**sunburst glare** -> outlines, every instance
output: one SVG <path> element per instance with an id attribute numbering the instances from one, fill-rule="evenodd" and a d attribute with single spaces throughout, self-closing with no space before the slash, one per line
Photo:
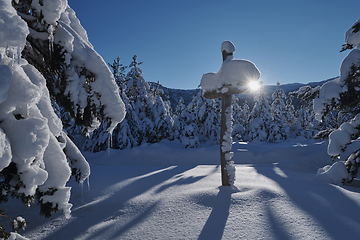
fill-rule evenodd
<path id="1" fill-rule="evenodd" d="M 260 85 L 258 81 L 250 81 L 248 84 L 248 86 L 251 91 L 255 91 L 259 90 L 260 86 Z"/>

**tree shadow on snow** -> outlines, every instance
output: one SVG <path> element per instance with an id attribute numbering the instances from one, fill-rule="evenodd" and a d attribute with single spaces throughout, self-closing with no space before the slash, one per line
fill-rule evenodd
<path id="1" fill-rule="evenodd" d="M 98 198 L 92 197 L 91 202 L 74 209 L 72 212 L 72 218 L 68 220 L 63 226 L 59 226 L 55 229 L 52 229 L 44 239 L 69 239 L 86 235 L 88 237 L 83 239 L 92 239 L 97 236 L 107 235 L 111 235 L 110 239 L 118 239 L 123 234 L 147 219 L 156 208 L 158 202 L 144 203 L 139 210 L 131 207 L 132 215 L 128 218 L 128 222 L 120 221 L 121 216 L 128 213 L 123 212 L 130 200 L 146 192 L 152 188 L 163 183 L 173 177 L 188 171 L 197 166 L 176 166 L 158 170 L 142 175 L 137 179 L 125 186 L 118 189 L 102 200 L 103 194 L 100 193 Z M 201 179 L 201 177 L 189 178 L 182 181 L 178 180 L 178 184 L 190 184 Z M 165 185 L 160 191 L 170 187 L 175 184 Z M 95 172 L 91 174 L 97 174 Z"/>
<path id="2" fill-rule="evenodd" d="M 174 176 L 178 179 L 176 181 L 166 184 L 163 185 L 156 190 L 156 193 L 159 193 L 164 191 L 169 188 L 176 186 L 182 185 L 186 185 L 194 183 L 202 179 L 207 176 L 212 174 L 218 171 L 219 165 L 215 167 L 212 172 L 208 173 L 205 175 L 193 177 L 194 176 L 184 177 L 183 174 L 178 174 L 180 175 Z"/>
<path id="3" fill-rule="evenodd" d="M 231 199 L 231 194 L 235 193 L 239 191 L 236 187 L 221 186 L 219 191 L 215 199 L 213 207 L 208 219 L 205 224 L 197 240 L 206 240 L 210 239 L 214 240 L 221 239 L 224 231 L 229 214 Z"/>
<path id="4" fill-rule="evenodd" d="M 330 184 L 320 182 L 310 179 L 303 179 L 295 176 L 304 176 L 298 172 L 290 171 L 285 169 L 281 169 L 284 175 L 278 173 L 277 169 L 266 166 L 254 166 L 258 173 L 271 179 L 278 183 L 282 189 L 284 189 L 291 200 L 301 210 L 312 217 L 323 230 L 334 239 L 357 239 L 360 235 L 360 219 L 359 214 L 360 210 L 360 206 L 354 201 L 339 190 L 338 187 Z M 268 215 L 271 227 L 277 239 L 289 239 L 289 236 L 283 224 L 273 214 L 270 206 L 268 206 Z"/>

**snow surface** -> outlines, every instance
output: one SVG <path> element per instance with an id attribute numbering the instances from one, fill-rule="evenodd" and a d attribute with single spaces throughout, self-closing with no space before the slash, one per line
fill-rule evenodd
<path id="1" fill-rule="evenodd" d="M 71 218 L 67 219 L 61 214 L 57 214 L 48 220 L 39 216 L 37 206 L 33 206 L 29 209 L 24 208 L 20 202 L 13 201 L 6 205 L 7 213 L 16 216 L 18 212 L 30 223 L 22 234 L 30 239 L 190 239 L 357 239 L 360 234 L 360 184 L 356 178 L 351 186 L 337 186 L 315 179 L 319 167 L 332 164 L 330 156 L 326 152 L 328 142 L 301 143 L 296 140 L 275 144 L 247 143 L 235 143 L 232 148 L 236 170 L 235 187 L 221 187 L 219 145 L 201 145 L 195 149 L 184 149 L 181 143 L 165 141 L 151 145 L 144 145 L 127 150 L 93 153 L 84 153 L 91 165 L 91 190 L 78 186 L 73 180 L 68 184 L 73 188 L 70 202 L 74 205 Z"/>

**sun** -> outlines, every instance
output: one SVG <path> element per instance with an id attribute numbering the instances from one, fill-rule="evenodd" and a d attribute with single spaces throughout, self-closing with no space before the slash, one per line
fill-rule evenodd
<path id="1" fill-rule="evenodd" d="M 257 82 L 259 81 L 250 81 L 248 84 L 248 86 L 251 91 L 255 91 L 259 90 L 260 86 L 261 85 Z"/>

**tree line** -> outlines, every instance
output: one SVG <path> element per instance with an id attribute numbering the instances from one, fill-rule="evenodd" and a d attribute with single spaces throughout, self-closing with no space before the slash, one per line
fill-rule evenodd
<path id="1" fill-rule="evenodd" d="M 126 117 L 111 133 L 107 132 L 108 127 L 107 122 L 103 121 L 98 128 L 86 137 L 78 137 L 82 134 L 74 120 L 64 111 L 57 107 L 57 111 L 63 120 L 66 131 L 82 150 L 95 152 L 104 150 L 108 148 L 119 149 L 131 148 L 145 144 L 157 143 L 164 139 L 180 141 L 185 148 L 195 148 L 201 143 L 218 144 L 220 137 L 220 99 L 205 99 L 200 89 L 187 105 L 181 97 L 176 105 L 172 107 L 168 98 L 158 84 L 151 84 L 144 79 L 140 66 L 143 62 L 138 62 L 138 58 L 135 54 L 129 66 L 123 66 L 119 57 L 111 64 L 109 64 L 117 83 L 120 95 L 126 107 Z M 315 120 L 315 114 L 312 100 L 318 96 L 320 87 L 303 86 L 297 90 L 286 94 L 278 82 L 275 92 L 270 95 L 261 90 L 253 94 L 254 99 L 249 101 L 243 99 L 241 94 L 233 96 L 232 103 L 233 112 L 232 119 L 233 130 L 232 135 L 234 141 L 258 141 L 270 143 L 276 143 L 293 138 L 299 138 L 302 142 L 315 138 L 325 138 L 331 130 L 337 127 L 346 120 L 346 116 L 339 117 L 340 113 L 335 110 L 328 113 L 322 122 Z M 300 105 L 294 106 L 294 99 L 300 100 Z"/>

